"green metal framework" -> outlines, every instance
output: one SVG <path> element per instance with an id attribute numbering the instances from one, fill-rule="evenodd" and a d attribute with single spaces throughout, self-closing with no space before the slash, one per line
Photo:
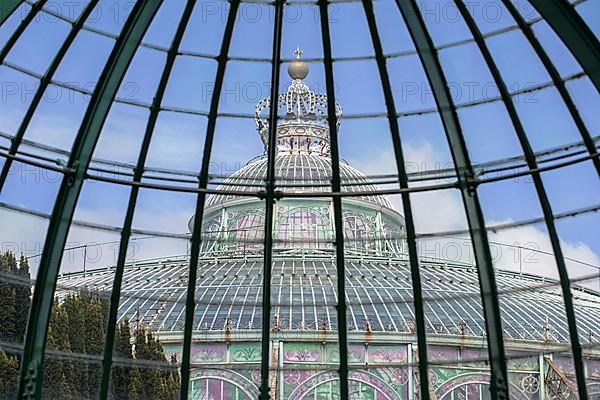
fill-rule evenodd
<path id="1" fill-rule="evenodd" d="M 531 27 L 519 13 L 514 4 L 508 0 L 503 0 L 504 5 L 518 24 L 522 32 L 532 46 L 535 52 L 542 62 L 547 71 L 551 77 L 554 84 L 564 102 L 580 133 L 588 151 L 593 156 L 592 161 L 599 175 L 600 173 L 600 159 L 596 157 L 597 151 L 591 135 L 584 122 L 573 100 L 560 76 L 559 72 L 553 64 L 550 58 L 539 41 L 536 37 Z"/>
<path id="2" fill-rule="evenodd" d="M 11 146 L 9 150 L 9 156 L 15 156 L 17 152 L 29 125 L 38 106 L 56 71 L 64 58 L 65 55 L 80 31 L 84 23 L 97 5 L 98 0 L 91 0 L 73 25 L 70 31 L 41 80 L 30 105 L 25 115 L 22 120 L 18 129 L 12 140 Z M 8 156 L 0 173 L 0 192 L 5 184 L 13 159 Z M 18 31 L 20 35 L 24 30 L 24 28 L 13 33 L 13 38 Z M 34 10 L 32 9 L 29 14 L 33 19 Z M 2 56 L 0 63 L 5 59 Z M 12 48 L 16 39 L 11 44 Z M 8 54 L 8 48 L 5 55 Z M 39 7 L 36 11 L 38 13 Z"/>
<path id="3" fill-rule="evenodd" d="M 371 0 L 361 0 L 366 16 L 386 105 L 386 115 L 391 133 L 400 188 L 380 190 L 377 194 L 400 194 L 403 202 L 418 341 L 418 364 L 422 399 L 430 398 L 426 336 L 416 234 L 410 193 L 457 187 L 461 192 L 476 260 L 487 331 L 492 397 L 501 399 L 509 397 L 507 366 L 496 281 L 488 238 L 477 190 L 479 184 L 526 175 L 532 176 L 544 218 L 529 223 L 546 222 L 558 269 L 571 340 L 579 397 L 587 398 L 584 365 L 572 300 L 570 281 L 555 224 L 558 215 L 554 215 L 540 175 L 541 172 L 591 159 L 600 177 L 600 161 L 596 145 L 558 71 L 535 36 L 531 27 L 509 0 L 502 1 L 544 65 L 575 123 L 588 153 L 579 159 L 547 167 L 540 167 L 505 84 L 479 29 L 462 0 L 457 0 L 456 4 L 490 70 L 520 142 L 528 170 L 495 178 L 479 179 L 474 173 L 447 80 L 431 37 L 415 0 L 396 0 L 430 84 L 453 158 L 458 182 L 410 188 L 390 78 Z M 61 260 L 81 189 L 86 178 L 130 185 L 131 191 L 120 237 L 116 272 L 112 289 L 108 327 L 104 351 L 100 398 L 108 399 L 119 302 L 128 245 L 131 239 L 134 214 L 140 188 L 156 188 L 197 194 L 187 288 L 181 371 L 180 400 L 188 397 L 197 272 L 202 238 L 202 223 L 207 193 L 222 193 L 208 188 L 210 160 L 229 50 L 240 1 L 231 0 L 219 54 L 214 89 L 211 99 L 201 168 L 196 188 L 182 189 L 156 183 L 142 182 L 146 160 L 168 82 L 196 1 L 188 0 L 167 53 L 167 57 L 152 103 L 132 181 L 89 176 L 88 171 L 94 149 L 119 87 L 148 27 L 162 4 L 161 0 L 137 0 L 118 37 L 91 98 L 65 167 L 54 169 L 64 174 L 51 216 L 35 287 L 22 360 L 19 399 L 40 399 L 48 326 Z M 323 47 L 329 128 L 331 137 L 332 191 L 325 196 L 333 198 L 338 299 L 337 303 L 340 395 L 342 399 L 348 399 L 348 341 L 346 329 L 345 262 L 342 211 L 342 197 L 361 196 L 360 192 L 341 192 L 333 66 L 327 0 L 318 0 Z M 529 0 L 568 47 L 596 88 L 600 91 L 600 43 L 567 0 Z M 324 197 L 323 193 L 286 193 L 276 190 L 275 169 L 275 146 L 269 146 L 267 179 L 263 191 L 250 194 L 246 192 L 236 193 L 241 196 L 254 196 L 265 200 L 265 233 L 262 302 L 263 307 L 260 399 L 269 400 L 271 279 L 273 240 L 273 209 L 277 200 L 286 197 Z M 7 152 L 0 154 L 6 159 L 0 173 L 0 191 L 4 188 L 13 160 L 37 165 L 19 154 L 25 133 L 55 73 L 99 0 L 91 0 L 73 23 L 65 39 L 45 72 Z M 271 81 L 271 99 L 278 99 L 279 90 L 284 0 L 275 0 Z M 0 65 L 47 1 L 41 0 L 34 3 L 0 51 Z M 0 26 L 14 13 L 23 1 L 1 0 L 0 5 Z M 276 142 L 277 107 L 270 107 L 270 143 Z"/>
<path id="4" fill-rule="evenodd" d="M 70 225 L 91 158 L 101 130 L 119 86 L 143 36 L 162 2 L 158 1 L 139 1 L 135 5 L 128 19 L 103 71 L 75 141 L 60 189 L 56 200 L 40 265 L 32 302 L 22 362 L 21 384 L 19 388 L 19 399 L 41 398 L 43 364 L 49 320 L 60 264 L 65 246 Z"/>
<path id="5" fill-rule="evenodd" d="M 191 240 L 191 252 L 186 301 L 186 320 L 184 332 L 183 355 L 181 369 L 181 381 L 180 396 L 182 400 L 188 398 L 188 390 L 190 370 L 190 357 L 192 337 L 195 302 L 195 289 L 200 248 L 202 220 L 206 198 L 206 193 L 198 193 L 194 221 L 194 227 Z M 210 157 L 214 138 L 217 114 L 221 89 L 223 84 L 227 59 L 234 25 L 240 1 L 234 0 L 231 4 L 219 56 L 219 63 L 215 83 L 215 88 L 211 100 L 210 113 L 205 140 L 201 171 L 199 181 L 199 190 L 207 189 Z"/>
<path id="6" fill-rule="evenodd" d="M 345 399 L 349 398 L 348 367 L 348 342 L 346 329 L 347 325 L 346 286 L 344 252 L 343 221 L 342 216 L 342 197 L 335 197 L 331 200 L 333 204 L 335 239 L 337 281 L 337 307 L 338 341 L 340 356 L 339 366 L 340 398 Z M 333 65 L 331 49 L 330 29 L 329 24 L 328 0 L 319 0 L 319 16 L 323 46 L 325 75 L 327 98 L 328 121 L 331 147 L 332 177 L 332 192 L 341 194 L 339 147 L 338 149 L 336 106 L 334 86 Z"/>
<path id="7" fill-rule="evenodd" d="M 406 236 L 411 272 L 411 280 L 414 297 L 419 363 L 419 369 L 420 395 L 423 400 L 430 399 L 427 345 L 424 310 L 417 246 L 417 241 L 409 192 L 405 191 L 401 193 L 402 199 L 404 216 L 406 224 Z M 394 117 L 397 113 L 386 63 L 373 9 L 372 0 L 362 0 L 373 44 L 385 99 L 389 124 L 392 136 L 400 187 L 405 190 L 409 188 L 398 122 L 397 118 Z"/>
<path id="8" fill-rule="evenodd" d="M 276 184 L 275 169 L 276 139 L 276 132 L 278 107 L 281 57 L 281 38 L 282 32 L 284 0 L 275 0 L 275 14 L 273 28 L 271 75 L 270 86 L 270 93 L 271 105 L 269 109 L 268 156 L 268 162 L 264 196 L 265 200 L 265 212 L 263 270 L 262 305 L 262 328 L 261 347 L 262 353 L 260 374 L 260 400 L 266 400 L 270 399 L 269 373 L 271 358 L 270 339 L 271 319 L 270 315 L 271 307 L 271 287 L 272 265 L 273 235 L 273 217 L 275 201 L 281 195 L 275 191 Z"/>
<path id="9" fill-rule="evenodd" d="M 537 172 L 538 167 L 534 153 L 506 86 L 479 29 L 462 0 L 457 0 L 457 5 L 461 14 L 471 31 L 500 92 L 506 108 L 522 147 L 538 196 L 545 219 L 559 273 L 568 322 L 579 393 L 580 398 L 587 398 L 587 392 L 581 348 L 578 335 L 569 278 L 556 228 L 554 222 L 553 214 L 547 194 L 539 172 Z"/>
<path id="10" fill-rule="evenodd" d="M 492 376 L 491 383 L 491 393 L 493 398 L 503 399 L 508 398 L 507 371 L 499 304 L 498 303 L 498 293 L 484 220 L 476 189 L 477 184 L 461 130 L 455 107 L 451 99 L 448 85 L 432 42 L 418 8 L 415 0 L 409 1 L 396 0 L 404 17 L 433 91 L 448 140 L 457 171 L 457 175 L 469 226 L 476 262 L 479 272 L 480 288 L 487 328 L 487 338 Z"/>
<path id="11" fill-rule="evenodd" d="M 3 47 L 0 51 L 0 63 L 4 63 L 6 57 L 27 27 L 34 19 L 40 10 L 48 0 L 41 0 L 32 7 L 27 14 L 21 21 L 18 26 L 9 38 Z M 10 11 L 5 17 L 3 14 L 2 22 L 13 13 L 20 3 L 21 2 L 11 2 L 6 6 L 3 1 L 0 5 L 2 10 L 7 9 Z"/>
<path id="12" fill-rule="evenodd" d="M 22 0 L 6 0 L 1 3 L 2 7 L 0 10 L 0 25 L 2 25 L 9 16 L 19 7 L 22 2 Z"/>
<path id="13" fill-rule="evenodd" d="M 594 34 L 574 9 L 573 5 L 567 1 L 561 0 L 531 0 L 531 2 L 542 16 L 557 33 L 579 62 L 586 73 L 595 85 L 596 89 L 600 91 L 600 68 L 598 60 L 600 59 L 600 44 Z"/>
<path id="14" fill-rule="evenodd" d="M 103 371 L 100 390 L 100 398 L 107 398 L 109 394 L 112 361 L 115 337 L 117 329 L 117 317 L 124 271 L 134 214 L 139 192 L 139 186 L 133 186 L 131 190 L 120 239 L 116 273 L 111 294 L 110 307 L 103 361 Z M 166 88 L 184 32 L 195 4 L 195 0 L 189 2 L 186 6 L 168 53 L 164 68 L 155 94 L 136 166 L 133 181 L 139 183 L 142 178 L 145 163 L 162 101 Z"/>

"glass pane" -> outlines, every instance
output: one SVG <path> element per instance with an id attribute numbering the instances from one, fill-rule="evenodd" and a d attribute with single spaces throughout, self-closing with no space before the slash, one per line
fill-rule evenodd
<path id="1" fill-rule="evenodd" d="M 558 235 L 546 221 L 516 130 L 488 66 L 454 0 L 416 2 L 379 0 L 373 3 L 374 27 L 360 1 L 337 1 L 327 4 L 336 108 L 329 111 L 319 5 L 295 0 L 283 3 L 282 37 L 273 39 L 277 2 L 241 2 L 227 30 L 232 3 L 176 0 L 161 3 L 143 35 L 140 44 L 121 34 L 127 21 L 142 25 L 148 18 L 131 13 L 150 9 L 130 0 L 73 2 L 48 0 L 0 61 L 0 166 L 5 167 L 0 196 L 0 362 L 3 375 L 0 398 L 15 398 L 27 327 L 35 286 L 44 249 L 62 245 L 62 234 L 48 236 L 49 221 L 63 210 L 67 231 L 55 288 L 51 275 L 37 285 L 52 294 L 42 385 L 44 398 L 98 398 L 103 381 L 109 398 L 179 398 L 183 359 L 191 361 L 186 396 L 192 399 L 256 399 L 263 380 L 272 399 L 340 400 L 341 359 L 348 356 L 349 400 L 418 399 L 427 378 L 431 399 L 491 399 L 492 367 L 483 302 L 497 302 L 508 371 L 507 384 L 511 399 L 576 397 L 578 379 L 558 266 L 566 266 L 590 399 L 600 394 L 599 322 L 598 172 L 583 139 L 598 133 L 598 92 L 553 27 L 562 23 L 560 14 L 547 21 L 528 0 L 513 2 L 563 79 L 576 109 L 570 109 L 529 41 L 502 1 L 464 2 L 497 66 L 536 159 Z M 90 103 L 108 59 L 126 61 L 108 72 L 119 85 L 115 99 L 102 98 L 110 107 L 89 130 L 80 126 L 87 111 L 104 109 Z M 46 71 L 86 6 L 91 11 L 51 78 Z M 5 43 L 37 2 L 24 2 L 0 27 L 0 43 Z M 598 25 L 593 1 L 571 0 L 571 4 L 595 33 Z M 378 31 L 391 88 L 382 87 L 372 34 Z M 481 295 L 487 266 L 492 267 L 498 298 Z M 270 99 L 273 64 L 280 74 L 277 99 Z M 339 166 L 333 166 L 331 134 L 338 139 Z M 281 60 L 272 63 L 272 43 L 281 43 Z M 470 232 L 482 209 L 485 231 Z M 42 82 L 41 102 L 26 114 Z M 337 132 L 329 132 L 329 112 L 337 118 Z M 474 257 L 489 250 L 491 266 Z M 171 50 L 179 26 L 183 42 Z M 222 88 L 215 88 L 218 71 L 224 72 Z M 219 57 L 224 39 L 231 42 L 224 57 Z M 191 14 L 186 26 L 180 25 L 187 6 Z M 184 339 L 191 339 L 189 354 L 183 354 Z M 340 348 L 340 333 L 347 333 L 347 344 Z M 588 132 L 579 132 L 578 112 Z M 174 66 L 162 80 L 170 56 Z M 405 171 L 408 189 L 399 187 Z M 449 90 L 449 105 L 439 93 Z M 111 305 L 117 312 L 109 325 Z M 269 375 L 260 377 L 263 362 Z"/>

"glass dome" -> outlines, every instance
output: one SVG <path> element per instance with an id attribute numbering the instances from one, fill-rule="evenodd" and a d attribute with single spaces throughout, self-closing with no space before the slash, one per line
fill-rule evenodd
<path id="1" fill-rule="evenodd" d="M 0 2 L 0 238 L 0 399 L 250 399 L 305 400 L 328 399 L 600 399 L 600 160 L 598 156 L 600 89 L 599 3 L 593 0 L 376 0 L 214 0 L 89 0 L 83 1 L 15 0 Z"/>

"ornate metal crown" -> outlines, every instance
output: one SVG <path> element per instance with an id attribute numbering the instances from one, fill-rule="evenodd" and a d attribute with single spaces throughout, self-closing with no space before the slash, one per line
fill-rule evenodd
<path id="1" fill-rule="evenodd" d="M 279 95 L 278 103 L 277 146 L 277 152 L 292 153 L 316 154 L 328 156 L 330 152 L 330 140 L 329 127 L 327 119 L 327 95 L 313 92 L 303 80 L 308 74 L 308 65 L 301 58 L 302 52 L 299 48 L 295 50 L 296 59 L 289 64 L 288 71 L 292 81 L 286 92 Z M 268 148 L 269 114 L 271 99 L 269 97 L 259 101 L 256 106 L 255 117 L 258 132 L 264 144 L 265 152 Z M 336 127 L 340 124 L 342 109 L 340 105 L 336 102 Z M 285 115 L 281 114 L 285 109 Z"/>

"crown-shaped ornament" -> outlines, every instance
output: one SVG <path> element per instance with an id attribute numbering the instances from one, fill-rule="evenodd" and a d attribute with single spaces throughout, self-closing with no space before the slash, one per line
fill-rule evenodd
<path id="1" fill-rule="evenodd" d="M 277 152 L 293 154 L 298 153 L 323 155 L 327 157 L 330 153 L 330 137 L 327 116 L 327 94 L 316 93 L 309 88 L 304 81 L 309 72 L 308 64 L 301 59 L 303 51 L 298 48 L 294 51 L 295 59 L 288 66 L 288 74 L 293 79 L 286 92 L 279 94 L 278 105 L 278 120 L 276 136 Z M 256 104 L 255 117 L 258 132 L 264 144 L 265 152 L 268 148 L 270 97 L 261 100 Z M 336 127 L 340 123 L 342 112 L 341 106 L 336 102 Z"/>

